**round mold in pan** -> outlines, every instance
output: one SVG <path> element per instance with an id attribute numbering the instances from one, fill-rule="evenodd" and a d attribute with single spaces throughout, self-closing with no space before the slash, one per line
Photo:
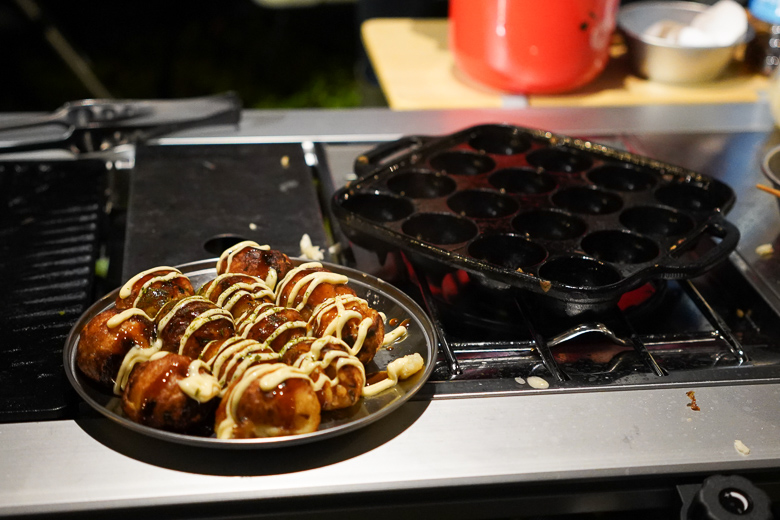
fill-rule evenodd
<path id="1" fill-rule="evenodd" d="M 652 279 L 697 276 L 727 257 L 739 239 L 739 231 L 723 217 L 734 204 L 734 193 L 727 185 L 699 173 L 586 140 L 504 124 L 485 124 L 437 137 L 405 137 L 395 145 L 381 147 L 362 156 L 365 176 L 336 192 L 332 200 L 333 211 L 342 228 L 374 237 L 388 247 L 415 253 L 454 269 L 460 269 L 546 297 L 581 301 L 615 299 Z M 350 212 L 343 202 L 353 193 L 370 190 L 398 194 L 393 178 L 413 169 L 435 174 L 437 186 L 451 180 L 447 193 L 437 191 L 436 196 L 410 198 L 415 211 L 404 220 L 380 224 Z M 492 234 L 516 234 L 547 249 L 547 258 L 539 265 L 519 271 L 471 254 L 469 246 Z M 605 277 L 610 282 L 574 287 L 557 280 L 544 280 L 545 264 L 557 258 L 584 256 L 607 266 L 616 276 Z M 634 253 L 618 253 L 598 244 L 598 234 L 583 243 L 603 260 L 597 260 L 583 249 L 582 237 L 599 232 L 614 232 L 616 237 L 644 244 L 628 246 Z M 474 193 L 491 191 L 516 202 L 516 211 L 490 209 L 493 205 L 488 196 L 478 203 Z M 702 237 L 717 237 L 711 252 L 703 256 L 685 254 Z M 657 244 L 658 254 L 649 259 L 654 248 L 635 234 Z M 398 143 L 410 145 L 406 151 L 400 152 Z M 390 158 L 381 150 L 393 150 Z"/>
<path id="2" fill-rule="evenodd" d="M 416 199 L 432 199 L 449 195 L 457 189 L 456 182 L 446 175 L 436 174 L 430 171 L 422 169 L 411 169 L 398 172 L 387 180 L 387 186 L 390 191 L 396 194 Z"/>

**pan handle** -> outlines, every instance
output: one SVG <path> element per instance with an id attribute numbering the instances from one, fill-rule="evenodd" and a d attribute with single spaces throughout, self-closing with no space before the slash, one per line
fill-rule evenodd
<path id="1" fill-rule="evenodd" d="M 369 151 L 357 157 L 354 163 L 354 171 L 358 178 L 362 179 L 385 164 L 394 160 L 401 156 L 420 148 L 434 138 L 430 136 L 406 136 L 397 140 L 380 144 Z"/>
<path id="2" fill-rule="evenodd" d="M 657 266 L 665 277 L 670 279 L 695 277 L 701 275 L 711 267 L 723 260 L 735 249 L 740 237 L 740 231 L 736 226 L 721 217 L 710 222 L 704 232 L 721 240 L 700 256 L 692 260 L 684 254 L 677 256 L 669 256 Z"/>

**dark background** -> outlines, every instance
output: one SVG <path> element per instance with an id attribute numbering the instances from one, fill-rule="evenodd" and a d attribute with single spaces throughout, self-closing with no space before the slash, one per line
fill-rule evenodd
<path id="1" fill-rule="evenodd" d="M 189 97 L 236 91 L 247 108 L 349 107 L 385 104 L 360 42 L 359 25 L 368 18 L 398 16 L 421 17 L 445 17 L 448 0 L 348 0 L 341 2 L 306 0 L 308 6 L 278 8 L 268 7 L 270 0 L 119 1 L 0 0 L 0 112 L 51 111 L 70 100 L 101 97 L 150 99 Z M 96 80 L 92 87 L 73 70 L 80 65 Z M 63 49 L 74 51 L 70 57 L 62 58 Z"/>
<path id="2" fill-rule="evenodd" d="M 212 94 L 232 90 L 237 92 L 247 108 L 336 107 L 383 104 L 360 43 L 359 26 L 364 19 L 377 16 L 446 16 L 447 0 L 360 0 L 352 2 L 325 2 L 298 8 L 272 8 L 251 0 L 171 1 L 134 0 L 130 2 L 85 0 L 73 3 L 59 0 L 0 0 L 0 111 L 53 110 L 66 101 L 109 94 L 115 98 L 177 98 Z M 81 61 L 106 90 L 89 89 L 71 69 Z M 76 54 L 76 58 L 63 59 L 48 38 L 59 33 Z"/>

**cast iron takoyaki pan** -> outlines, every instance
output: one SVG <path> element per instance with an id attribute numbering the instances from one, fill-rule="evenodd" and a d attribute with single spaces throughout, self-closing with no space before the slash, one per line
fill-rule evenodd
<path id="1" fill-rule="evenodd" d="M 723 216 L 735 203 L 734 191 L 726 184 L 696 172 L 584 140 L 507 125 L 481 125 L 440 137 L 409 136 L 376 148 L 355 160 L 360 179 L 337 191 L 331 204 L 345 234 L 358 244 L 378 250 L 400 249 L 411 256 L 470 273 L 484 279 L 577 305 L 616 301 L 622 294 L 656 278 L 684 278 L 698 276 L 722 260 L 736 247 L 740 234 Z M 702 236 L 715 237 L 714 246 L 702 252 L 692 250 Z"/>

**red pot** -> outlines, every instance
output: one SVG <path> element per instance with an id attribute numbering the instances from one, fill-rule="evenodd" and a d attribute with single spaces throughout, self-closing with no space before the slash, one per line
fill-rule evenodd
<path id="1" fill-rule="evenodd" d="M 620 0 L 482 0 L 449 0 L 450 45 L 457 66 L 469 77 L 478 82 L 497 89 L 514 93 L 554 93 L 575 89 L 593 80 L 605 67 L 609 58 L 609 49 Z"/>

